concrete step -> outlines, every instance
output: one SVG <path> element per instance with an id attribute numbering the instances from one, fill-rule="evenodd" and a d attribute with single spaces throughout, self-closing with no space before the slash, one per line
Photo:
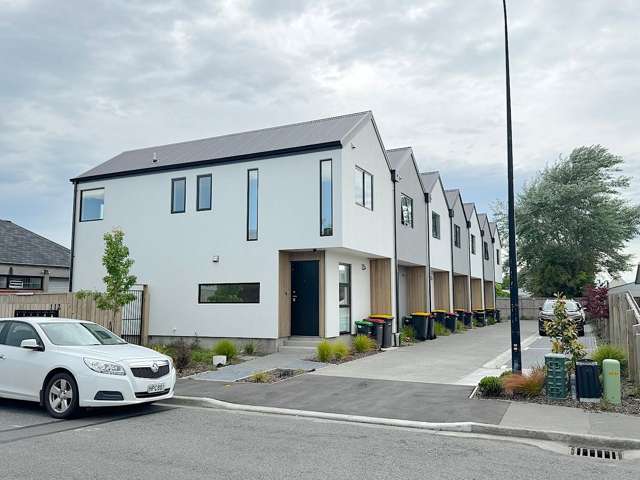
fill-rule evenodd
<path id="1" fill-rule="evenodd" d="M 284 346 L 297 347 L 304 347 L 314 348 L 323 340 L 317 337 L 292 337 L 284 340 L 283 343 Z"/>
<path id="2" fill-rule="evenodd" d="M 306 347 L 281 345 L 279 348 L 279 352 L 286 353 L 309 354 L 307 355 L 311 356 L 315 353 L 316 349 L 315 347 L 311 346 Z"/>

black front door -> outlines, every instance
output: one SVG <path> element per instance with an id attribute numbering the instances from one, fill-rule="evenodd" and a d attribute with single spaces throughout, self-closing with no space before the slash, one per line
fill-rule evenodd
<path id="1" fill-rule="evenodd" d="M 319 261 L 291 261 L 291 329 L 292 335 L 309 336 L 319 336 Z"/>

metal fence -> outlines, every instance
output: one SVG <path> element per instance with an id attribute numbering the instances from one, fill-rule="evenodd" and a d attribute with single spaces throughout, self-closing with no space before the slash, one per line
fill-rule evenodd
<path id="1" fill-rule="evenodd" d="M 144 293 L 142 288 L 135 288 L 129 291 L 135 296 L 133 300 L 123 307 L 122 312 L 122 328 L 121 337 L 128 342 L 140 345 L 142 342 L 142 335 L 144 304 Z"/>

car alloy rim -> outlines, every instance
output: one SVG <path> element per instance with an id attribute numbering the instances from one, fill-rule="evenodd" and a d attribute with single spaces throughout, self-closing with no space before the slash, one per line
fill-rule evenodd
<path id="1" fill-rule="evenodd" d="M 64 379 L 58 379 L 51 387 L 49 395 L 49 402 L 53 410 L 57 413 L 63 413 L 68 409 L 72 402 L 73 396 L 73 391 L 70 382 Z"/>

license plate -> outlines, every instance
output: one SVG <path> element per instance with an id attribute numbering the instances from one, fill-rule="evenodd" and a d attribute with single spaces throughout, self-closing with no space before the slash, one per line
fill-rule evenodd
<path id="1" fill-rule="evenodd" d="M 158 383 L 154 384 L 151 384 L 147 386 L 147 392 L 150 393 L 156 393 L 161 392 L 165 390 L 165 386 L 164 383 Z"/>

